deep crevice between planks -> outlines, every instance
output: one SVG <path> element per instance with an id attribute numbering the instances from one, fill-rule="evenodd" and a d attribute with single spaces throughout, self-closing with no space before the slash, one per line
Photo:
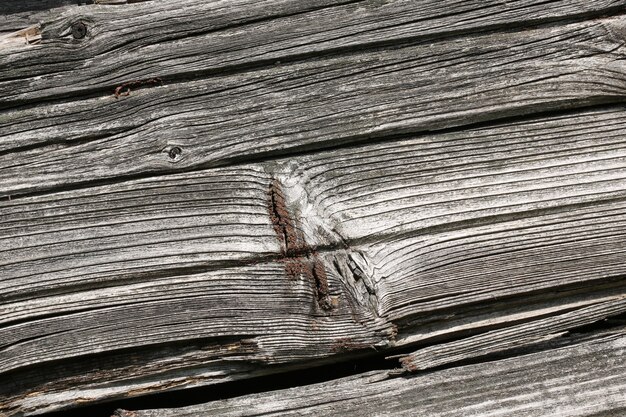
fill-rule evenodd
<path id="1" fill-rule="evenodd" d="M 416 347 L 408 346 L 385 352 L 369 353 L 357 358 L 337 358 L 335 362 L 320 365 L 315 363 L 306 365 L 296 365 L 293 370 L 280 372 L 269 375 L 202 387 L 153 394 L 122 400 L 118 400 L 42 414 L 46 417 L 76 417 L 88 415 L 94 417 L 107 417 L 125 414 L 122 410 L 134 410 L 183 407 L 252 394 L 281 390 L 325 382 L 373 371 L 389 371 L 390 378 L 433 373 L 444 370 L 468 365 L 491 362 L 564 347 L 590 340 L 596 337 L 609 335 L 614 332 L 623 331 L 626 326 L 626 313 L 604 318 L 594 323 L 570 329 L 565 335 L 553 340 L 489 355 L 451 363 L 411 374 L 399 368 L 397 360 L 389 360 L 389 354 L 394 353 L 393 358 L 412 352 Z"/>

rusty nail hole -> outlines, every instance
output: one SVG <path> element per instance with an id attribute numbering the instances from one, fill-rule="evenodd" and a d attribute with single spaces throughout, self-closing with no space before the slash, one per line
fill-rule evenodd
<path id="1" fill-rule="evenodd" d="M 75 39 L 81 39 L 85 37 L 87 33 L 87 26 L 82 22 L 77 22 L 72 25 L 71 29 L 72 35 Z"/>
<path id="2" fill-rule="evenodd" d="M 182 153 L 182 149 L 179 147 L 174 147 L 170 149 L 169 154 L 170 159 L 174 160 L 178 158 Z"/>

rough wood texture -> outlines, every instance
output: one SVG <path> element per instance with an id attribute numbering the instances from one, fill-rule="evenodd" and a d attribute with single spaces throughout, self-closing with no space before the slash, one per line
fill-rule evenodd
<path id="1" fill-rule="evenodd" d="M 8 381 L 8 409 L 29 414 L 102 399 L 214 383 L 290 369 L 304 360 L 317 361 L 410 345 L 452 340 L 460 335 L 492 331 L 501 338 L 494 353 L 509 345 L 528 343 L 543 337 L 620 313 L 620 308 L 602 308 L 608 301 L 624 297 L 626 267 L 623 262 L 625 212 L 621 124 L 622 109 L 581 112 L 560 119 L 542 118 L 490 127 L 278 159 L 271 162 L 164 176 L 6 201 L 0 209 L 2 285 L 0 366 Z M 430 349 L 442 357 L 429 359 L 433 365 L 461 359 L 453 349 L 470 349 L 467 358 L 485 354 L 473 349 L 486 337 L 480 335 Z"/>
<path id="2" fill-rule="evenodd" d="M 40 47 L 3 54 L 1 62 L 14 59 L 14 66 L 0 70 L 0 92 L 5 99 L 30 100 L 98 89 L 107 84 L 114 88 L 117 81 L 130 76 L 134 79 L 191 75 L 200 71 L 205 74 L 244 65 L 273 63 L 278 60 L 354 46 L 362 47 L 374 43 L 432 38 L 475 31 L 480 29 L 525 26 L 567 18 L 586 17 L 618 11 L 626 4 L 623 0 L 597 0 L 591 4 L 583 0 L 555 1 L 548 7 L 540 0 L 517 1 L 510 4 L 492 0 L 487 1 L 473 0 L 463 2 L 430 0 L 420 2 L 367 0 L 317 0 L 302 2 L 287 0 L 271 0 L 260 3 L 250 0 L 210 2 L 199 0 L 183 0 L 175 3 L 162 1 L 157 3 L 135 4 L 130 7 L 77 7 L 67 13 L 52 14 L 42 27 L 42 34 L 47 42 Z M 77 41 L 68 36 L 69 25 L 80 20 L 90 24 L 88 36 Z M 79 73 L 68 74 L 64 71 L 77 68 L 77 59 L 81 64 Z M 66 58 L 68 51 L 74 58 L 70 61 Z"/>
<path id="3" fill-rule="evenodd" d="M 481 358 L 496 354 L 501 354 L 507 351 L 528 347 L 545 341 L 563 336 L 570 329 L 584 326 L 600 321 L 608 316 L 623 314 L 626 310 L 625 294 L 613 300 L 606 301 L 590 306 L 567 312 L 561 315 L 515 325 L 502 329 L 490 331 L 479 335 L 425 348 L 401 358 L 400 360 L 404 368 L 412 372 L 436 367 L 465 360 Z"/>
<path id="4" fill-rule="evenodd" d="M 623 378 L 626 371 L 626 336 L 621 332 L 566 347 L 493 362 L 465 366 L 409 377 L 395 377 L 386 371 L 373 372 L 330 382 L 212 402 L 190 407 L 165 410 L 139 410 L 131 413 L 120 410 L 114 415 L 120 417 L 192 417 L 312 416 L 338 415 L 347 416 L 463 416 L 467 417 L 498 416 L 541 417 L 619 416 L 626 412 L 626 385 Z"/>
<path id="5" fill-rule="evenodd" d="M 567 331 L 623 314 L 626 294 L 626 133 L 625 1 L 582 1 L 332 1 L 328 0 L 104 1 L 74 7 L 61 0 L 47 3 L 7 1 L 0 10 L 9 21 L 26 15 L 29 26 L 0 38 L 0 416 L 34 415 L 98 402 L 224 382 L 372 356 L 387 356 L 410 371 L 429 370 L 429 374 L 383 381 L 389 374 L 349 379 L 323 395 L 326 385 L 287 392 L 302 397 L 302 411 L 263 395 L 232 401 L 238 407 L 256 398 L 265 412 L 327 414 L 336 403 L 340 414 L 358 413 L 357 396 L 375 396 L 361 405 L 398 414 L 442 415 L 462 408 L 467 414 L 540 415 L 541 407 L 558 407 L 568 415 L 590 415 L 592 405 L 601 414 L 623 409 L 623 336 L 597 335 L 568 348 Z M 489 364 L 461 366 L 464 362 L 518 354 L 519 348 L 547 351 Z M 237 413 L 220 402 L 184 411 L 190 414 Z M 553 375 L 549 391 L 539 390 L 532 372 Z M 559 367 L 570 369 L 571 379 L 556 379 Z M 335 396 L 343 388 L 353 397 L 341 400 Z M 527 390 L 539 400 L 514 397 Z M 244 405 L 241 414 L 262 412 Z M 164 410 L 145 415 L 170 415 Z"/>
<path id="6" fill-rule="evenodd" d="M 80 56 L 90 46 L 50 40 L 34 47 L 0 49 L 0 94 L 5 104 L 32 103 L 0 113 L 0 165 L 1 197 L 45 190 L 55 187 L 121 177 L 227 164 L 235 161 L 300 150 L 332 146 L 388 136 L 450 127 L 516 115 L 618 101 L 625 93 L 623 60 L 624 18 L 620 17 L 506 33 L 493 33 L 414 43 L 398 48 L 386 48 L 301 58 L 277 64 L 278 55 L 261 68 L 200 74 L 207 78 L 190 81 L 170 79 L 158 68 L 161 64 L 171 72 L 177 67 L 179 50 L 203 68 L 211 67 L 196 51 L 175 45 L 173 63 L 159 57 L 171 49 L 141 45 L 139 38 L 127 43 L 121 29 L 111 38 L 134 51 L 124 55 L 94 36 L 92 48 L 104 48 L 108 65 L 100 63 L 92 56 Z M 233 36 L 220 33 L 220 17 L 245 20 L 272 17 L 254 15 L 257 6 L 269 14 L 266 4 L 210 13 L 216 26 L 208 36 L 223 36 L 229 43 Z M 206 50 L 206 44 L 249 58 L 250 54 L 234 44 L 193 40 L 208 58 L 223 64 L 227 58 Z M 78 93 L 83 75 L 87 84 L 98 86 L 95 97 L 66 102 L 69 95 Z M 140 89 L 117 99 L 113 93 L 117 86 L 139 79 L 147 81 Z M 154 23 L 140 3 L 141 17 L 165 39 L 173 36 Z M 67 56 L 63 48 L 75 48 L 71 71 L 60 57 Z M 177 12 L 204 17 L 208 11 L 176 7 Z M 306 14 L 311 30 L 319 31 L 319 20 Z M 183 150 L 179 158 L 169 158 L 169 151 L 176 146 Z M 130 24 L 125 18 L 123 24 L 136 35 L 141 24 Z M 172 31 L 178 27 L 170 12 L 166 21 Z M 275 34 L 264 40 L 279 49 Z M 85 61 L 85 68 L 76 69 L 76 59 Z M 149 73 L 137 73 L 136 64 L 148 69 Z M 188 35 L 194 26 L 185 21 L 184 29 Z M 111 65 L 128 73 L 117 76 Z M 125 56 L 139 61 L 135 64 L 123 62 Z M 271 19 L 273 30 L 285 31 Z M 223 3 L 202 3 L 204 7 L 215 7 Z M 38 104 L 52 97 L 65 99 Z M 247 43 L 251 35 L 244 31 L 243 38 Z M 401 24 L 392 29 L 403 33 Z M 158 55 L 148 59 L 149 50 Z M 27 168 L 29 177 L 19 174 Z M 291 55 L 296 49 L 285 46 Z M 50 66 L 32 63 L 51 62 Z"/>

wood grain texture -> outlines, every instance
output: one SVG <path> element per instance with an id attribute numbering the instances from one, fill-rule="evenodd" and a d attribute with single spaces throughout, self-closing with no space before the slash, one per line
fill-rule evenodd
<path id="1" fill-rule="evenodd" d="M 510 3 L 473 0 L 460 3 L 455 1 L 345 0 L 340 1 L 320 0 L 301 2 L 285 0 L 270 0 L 262 4 L 249 0 L 235 0 L 212 2 L 197 0 L 184 0 L 173 4 L 167 1 L 134 4 L 123 7 L 84 6 L 51 16 L 43 25 L 44 46 L 22 51 L 2 51 L 2 59 L 11 59 L 12 67 L 0 66 L 0 95 L 6 99 L 26 100 L 70 94 L 134 79 L 160 77 L 167 78 L 183 74 L 222 70 L 243 65 L 250 66 L 302 55 L 378 43 L 438 37 L 506 26 L 527 26 L 561 19 L 581 17 L 589 18 L 595 15 L 620 11 L 626 4 L 623 0 L 598 0 L 591 3 L 582 0 L 556 1 L 523 0 Z M 76 21 L 86 21 L 90 28 L 88 37 L 76 43 L 67 36 L 69 26 Z M 82 62 L 81 71 L 70 75 L 65 71 L 77 68 L 77 61 Z M 18 9 L 28 9 L 27 6 L 12 6 Z M 71 62 L 66 57 L 68 52 L 73 56 Z"/>
<path id="2" fill-rule="evenodd" d="M 626 338 L 623 331 L 570 346 L 508 359 L 459 367 L 408 377 L 394 377 L 387 371 L 378 371 L 323 383 L 223 400 L 177 409 L 138 410 L 133 413 L 119 410 L 116 416 L 123 417 L 197 417 L 220 416 L 226 417 L 263 416 L 329 416 L 333 415 L 352 416 L 462 416 L 466 417 L 499 416 L 539 417 L 551 416 L 572 417 L 618 416 L 626 412 L 625 355 Z"/>
<path id="3" fill-rule="evenodd" d="M 624 138 L 620 127 L 621 109 L 573 114 L 557 118 L 547 117 L 496 126 L 311 154 L 286 164 L 285 193 L 306 202 L 302 222 L 309 241 L 330 244 L 334 241 L 345 242 L 350 246 L 361 269 L 377 296 L 379 314 L 395 321 L 447 309 L 454 315 L 460 304 L 490 302 L 498 298 L 588 282 L 592 286 L 597 282 L 626 274 L 623 263 L 625 164 L 621 149 Z M 290 189 L 289 176 L 299 178 Z"/>
<path id="4" fill-rule="evenodd" d="M 432 371 L 401 379 L 394 373 L 378 373 L 329 384 L 208 404 L 181 411 L 185 415 L 327 414 L 356 415 L 364 409 L 392 415 L 441 415 L 460 410 L 468 416 L 488 414 L 531 416 L 548 407 L 573 416 L 624 411 L 623 330 L 574 338 L 567 332 L 623 313 L 626 294 L 626 108 L 623 103 L 626 92 L 624 0 L 482 1 L 331 0 L 107 1 L 67 8 L 63 0 L 35 3 L 3 2 L 5 20 L 20 16 L 44 21 L 19 33 L 0 36 L 0 415 L 28 416 L 116 399 L 213 384 L 376 355 L 401 360 L 407 369 Z M 458 365 L 539 346 L 548 352 L 469 366 Z M 86 38 L 74 39 L 71 27 L 79 21 L 87 26 Z M 142 411 L 147 416 L 171 415 L 172 410 Z M 288 401 L 280 395 L 299 395 L 298 410 Z M 41 37 L 41 43 L 25 43 L 26 33 Z"/>
<path id="5" fill-rule="evenodd" d="M 278 154 L 385 138 L 389 136 L 447 128 L 516 115 L 602 103 L 621 101 L 624 95 L 623 40 L 624 17 L 618 17 L 522 31 L 468 36 L 408 45 L 400 48 L 361 51 L 335 56 L 317 57 L 240 72 L 218 74 L 199 80 L 171 83 L 154 81 L 125 97 L 115 98 L 112 93 L 116 82 L 121 87 L 129 78 L 116 80 L 110 87 L 108 95 L 61 103 L 48 103 L 3 111 L 0 115 L 0 181 L 3 185 L 0 196 L 11 196 L 92 182 L 230 164 L 237 161 L 271 157 Z M 173 159 L 167 155 L 174 146 L 182 149 L 181 157 Z M 10 86 L 10 91 L 27 91 L 19 86 Z M 18 174 L 26 169 L 31 174 L 27 177 Z M 9 101 L 10 92 L 0 93 Z"/>
<path id="6" fill-rule="evenodd" d="M 124 283 L 151 280 L 154 276 L 197 268 L 212 269 L 275 257 L 280 253 L 280 247 L 268 215 L 267 196 L 270 177 L 257 167 L 244 169 L 214 171 L 208 176 L 185 174 L 124 183 L 120 186 L 95 188 L 85 191 L 72 191 L 41 198 L 13 201 L 0 207 L 0 262 L 3 272 L 3 279 L 0 284 L 0 297 L 4 302 L 34 299 L 40 291 L 70 293 L 84 286 L 113 285 L 116 280 Z"/>
<path id="7" fill-rule="evenodd" d="M 392 324 L 377 316 L 369 304 L 352 296 L 352 288 L 338 275 L 326 275 L 326 254 L 303 249 L 293 254 L 292 242 L 285 242 L 277 231 L 290 215 L 286 206 L 278 210 L 271 194 L 273 180 L 260 166 L 249 166 L 154 178 L 12 201 L 2 208 L 0 266 L 3 270 L 0 337 L 0 412 L 11 415 L 31 415 L 97 401 L 210 384 L 281 371 L 307 363 L 371 351 L 390 345 L 396 333 Z"/>
<path id="8" fill-rule="evenodd" d="M 403 367 L 412 372 L 433 368 L 466 360 L 476 360 L 480 358 L 488 358 L 494 355 L 525 348 L 542 343 L 549 340 L 561 337 L 569 330 L 598 322 L 609 317 L 626 313 L 626 294 L 606 301 L 577 309 L 559 315 L 518 324 L 502 329 L 494 330 L 478 335 L 421 349 L 406 356 L 400 358 Z"/>
<path id="9" fill-rule="evenodd" d="M 291 364 L 342 355 L 355 350 L 371 349 L 388 344 L 393 335 L 391 327 L 345 295 L 341 282 L 328 280 L 329 292 L 338 301 L 332 311 L 322 310 L 317 304 L 315 283 L 307 277 L 289 278 L 283 263 L 275 262 L 246 267 L 152 280 L 146 283 L 83 292 L 84 299 L 73 303 L 89 306 L 85 310 L 2 327 L 0 362 L 3 376 L 0 389 L 3 394 L 0 410 L 11 415 L 31 415 L 111 398 L 120 398 L 217 383 L 287 370 Z M 49 297 L 60 303 L 79 297 L 75 293 L 65 297 Z"/>
<path id="10" fill-rule="evenodd" d="M 0 257 L 3 273 L 0 309 L 0 369 L 7 382 L 4 412 L 33 414 L 91 402 L 251 377 L 380 351 L 393 353 L 395 348 L 437 343 L 431 350 L 419 351 L 432 366 L 460 358 L 478 358 L 485 352 L 475 348 L 486 338 L 495 353 L 510 345 L 527 343 L 620 313 L 620 307 L 602 307 L 626 296 L 626 267 L 623 261 L 626 202 L 624 194 L 622 107 L 608 108 L 412 138 L 286 157 L 266 162 L 149 178 L 11 200 L 0 207 Z"/>

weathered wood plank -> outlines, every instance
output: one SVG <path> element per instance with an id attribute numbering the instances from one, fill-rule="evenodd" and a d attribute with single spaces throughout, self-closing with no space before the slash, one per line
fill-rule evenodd
<path id="1" fill-rule="evenodd" d="M 59 13 L 44 23 L 41 32 L 46 42 L 40 47 L 17 51 L 0 51 L 0 96 L 7 100 L 33 100 L 97 89 L 132 79 L 160 77 L 166 79 L 183 74 L 219 71 L 243 65 L 247 66 L 342 48 L 446 36 L 484 29 L 533 25 L 568 18 L 593 17 L 599 14 L 621 11 L 626 4 L 624 0 L 597 0 L 592 3 L 583 0 L 553 1 L 526 0 L 509 3 L 492 0 L 486 1 L 472 0 L 463 2 L 430 0 L 418 2 L 391 0 L 340 1 L 320 0 L 301 2 L 286 0 L 270 0 L 262 4 L 249 0 L 209 2 L 198 0 L 183 0 L 178 2 L 158 1 L 121 7 L 75 7 L 69 12 Z M 87 22 L 90 29 L 86 38 L 76 42 L 69 37 L 69 27 L 77 21 Z M 12 66 L 2 65 L 8 59 Z"/>
<path id="2" fill-rule="evenodd" d="M 333 415 L 352 416 L 373 415 L 396 416 L 464 416 L 469 417 L 498 416 L 541 417 L 552 415 L 566 417 L 618 416 L 626 412 L 626 363 L 623 359 L 626 352 L 626 338 L 623 331 L 566 347 L 502 360 L 459 367 L 404 378 L 394 377 L 387 371 L 377 371 L 323 383 L 217 401 L 177 409 L 141 410 L 130 412 L 119 410 L 115 415 L 121 417 L 200 417 L 219 416 L 223 417 L 264 416 L 328 416 Z"/>
<path id="3" fill-rule="evenodd" d="M 626 294 L 602 302 L 567 312 L 563 314 L 522 323 L 505 328 L 491 331 L 475 336 L 424 348 L 400 358 L 403 367 L 412 372 L 428 369 L 466 360 L 475 360 L 479 358 L 486 358 L 509 351 L 526 348 L 563 336 L 568 330 L 598 322 L 607 317 L 619 315 L 626 313 Z"/>
<path id="4" fill-rule="evenodd" d="M 90 402 L 220 382 L 288 369 L 303 361 L 327 360 L 354 351 L 375 350 L 391 343 L 395 334 L 394 326 L 375 315 L 369 304 L 354 298 L 339 276 L 325 276 L 324 257 L 297 237 L 279 188 L 261 166 L 249 166 L 190 174 L 180 174 L 18 200 L 0 208 L 0 266 L 2 270 L 0 345 L 0 412 L 14 415 L 39 413 Z"/>
<path id="5" fill-rule="evenodd" d="M 70 293 L 84 287 L 115 285 L 115 281 L 126 283 L 150 280 L 156 277 L 201 267 L 205 270 L 277 257 L 281 250 L 268 213 L 269 176 L 259 168 L 249 167 L 233 170 L 217 170 L 208 175 L 185 174 L 124 183 L 120 186 L 95 188 L 85 191 L 71 191 L 36 199 L 13 201 L 0 207 L 0 265 L 3 275 L 0 285 L 0 298 L 4 303 L 36 298 L 39 293 L 55 292 Z"/>
<path id="6" fill-rule="evenodd" d="M 525 295 L 544 291 L 550 293 L 550 288 L 591 287 L 623 276 L 624 224 L 624 201 L 617 204 L 600 205 L 574 210 L 567 214 L 540 215 L 523 220 L 507 221 L 476 227 L 375 244 L 363 251 L 368 271 L 376 271 L 373 276 L 378 285 L 381 314 L 391 319 L 405 319 L 412 316 L 419 317 L 437 310 L 448 311 L 453 317 L 461 304 L 490 303 L 517 295 L 517 301 L 523 302 Z M 504 304 L 501 313 L 508 309 Z M 408 334 L 412 338 L 418 334 Z"/>
<path id="7" fill-rule="evenodd" d="M 44 36 L 40 45 L 27 45 L 3 36 L 0 44 L 0 198 L 0 300 L 0 414 L 31 415 L 101 401 L 246 378 L 402 348 L 417 349 L 404 363 L 410 369 L 434 367 L 536 342 L 622 312 L 625 295 L 626 160 L 623 105 L 456 131 L 428 132 L 509 117 L 623 101 L 626 88 L 624 61 L 625 16 L 589 18 L 623 9 L 624 0 L 579 1 L 356 1 L 230 0 L 213 2 L 187 1 L 76 7 L 31 30 Z M 581 378 L 593 382 L 601 372 L 575 368 L 569 385 L 552 385 L 561 396 L 578 395 Z M 624 345 L 622 337 L 598 341 L 601 367 Z M 480 391 L 481 380 L 462 374 L 469 387 L 442 404 L 458 411 L 457 399 Z M 623 394 L 623 386 L 614 382 L 624 369 L 602 373 L 613 393 Z M 594 394 L 589 402 L 604 411 L 624 408 Z M 502 403 L 527 382 L 513 375 Z M 86 23 L 86 38 L 73 40 L 71 24 Z M 544 395 L 541 404 L 560 405 L 563 399 Z M 573 347 L 567 360 L 590 358 Z M 506 364 L 492 379 L 517 370 Z M 446 411 L 418 403 L 433 415 Z M 491 410 L 480 401 L 471 410 Z M 318 404 L 306 413 L 330 410 Z M 559 366 L 571 364 L 557 353 Z"/>
<path id="8" fill-rule="evenodd" d="M 0 311 L 0 371 L 9 393 L 5 411 L 33 413 L 74 406 L 78 396 L 83 403 L 233 380 L 397 347 L 442 342 L 458 347 L 454 339 L 530 321 L 545 319 L 547 334 L 579 325 L 562 315 L 626 295 L 623 236 L 626 232 L 623 111 L 620 107 L 549 117 L 322 152 L 258 163 L 153 178 L 15 199 L 0 206 L 0 266 L 3 271 Z M 588 320 L 600 320 L 616 311 L 602 310 Z M 72 387 L 72 398 L 62 393 Z"/>
<path id="9" fill-rule="evenodd" d="M 30 415 L 91 402 L 216 383 L 284 370 L 305 359 L 309 361 L 339 355 L 348 350 L 380 347 L 389 343 L 393 336 L 392 328 L 366 308 L 361 307 L 346 295 L 340 282 L 328 279 L 328 293 L 336 301 L 331 310 L 319 308 L 316 284 L 309 274 L 293 278 L 286 273 L 284 262 L 274 262 L 211 272 L 152 280 L 146 283 L 82 292 L 87 299 L 101 298 L 100 302 L 90 303 L 87 310 L 2 327 L 0 354 L 0 389 L 4 398 L 0 403 L 0 411 L 13 415 Z M 78 293 L 56 298 L 57 302 L 71 301 Z"/>
<path id="10" fill-rule="evenodd" d="M 494 297 L 518 296 L 554 287 L 591 283 L 626 274 L 623 262 L 625 178 L 621 123 L 611 109 L 555 118 L 542 118 L 490 127 L 316 153 L 286 162 L 282 177 L 286 198 L 301 205 L 303 230 L 311 243 L 325 245 L 344 241 L 351 247 L 353 260 L 378 297 L 379 314 L 395 321 L 444 309 L 458 309 L 459 305 L 493 301 Z"/>
<path id="11" fill-rule="evenodd" d="M 386 235 L 416 235 L 415 230 L 440 232 L 480 225 L 480 219 L 513 220 L 551 212 L 566 211 L 589 204 L 623 197 L 626 162 L 625 109 L 622 105 L 603 109 L 574 112 L 559 116 L 545 116 L 451 132 L 423 135 L 405 139 L 317 152 L 295 158 L 290 157 L 282 159 L 284 168 L 274 168 L 282 181 L 287 198 L 300 196 L 318 215 L 314 220 L 327 222 L 344 239 L 353 243 L 374 242 Z"/>
<path id="12" fill-rule="evenodd" d="M 270 68 L 148 88 L 117 99 L 111 95 L 69 103 L 5 111 L 0 116 L 3 150 L 0 156 L 0 197 L 46 190 L 59 186 L 139 175 L 228 164 L 239 160 L 363 141 L 387 136 L 456 126 L 510 116 L 622 100 L 625 90 L 622 54 L 624 18 L 620 17 L 517 32 L 482 35 L 375 51 L 282 64 Z M 169 152 L 174 146 L 183 149 L 180 157 L 172 158 Z M 28 169 L 29 177 L 18 174 Z"/>

